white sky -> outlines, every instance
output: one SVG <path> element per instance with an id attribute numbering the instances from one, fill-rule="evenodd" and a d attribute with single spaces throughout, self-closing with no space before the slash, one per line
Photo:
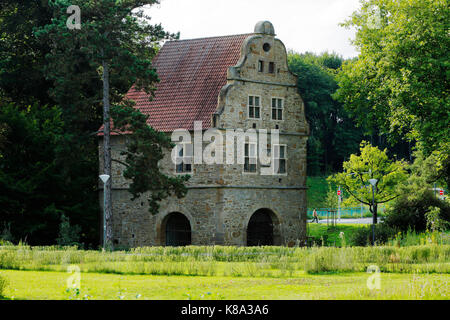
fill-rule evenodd
<path id="1" fill-rule="evenodd" d="M 273 23 L 276 35 L 287 47 L 301 53 L 308 51 L 318 53 L 325 51 L 336 52 L 345 58 L 354 57 L 357 53 L 350 43 L 349 39 L 354 38 L 354 30 L 350 30 L 337 25 L 349 17 L 359 6 L 359 0 L 161 0 L 161 4 L 153 6 L 147 10 L 147 14 L 152 17 L 152 23 L 161 23 L 165 30 L 176 33 L 180 30 L 180 39 L 188 39 L 215 36 L 249 33 L 253 32 L 254 26 L 259 20 L 268 20 Z"/>

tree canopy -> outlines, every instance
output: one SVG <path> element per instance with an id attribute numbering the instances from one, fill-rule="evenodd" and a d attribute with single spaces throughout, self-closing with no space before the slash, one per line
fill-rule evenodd
<path id="1" fill-rule="evenodd" d="M 56 238 L 63 214 L 67 219 L 62 222 L 81 226 L 81 242 L 88 244 L 98 244 L 99 211 L 98 190 L 98 173 L 99 165 L 97 133 L 102 124 L 110 120 L 109 114 L 102 118 L 102 108 L 105 104 L 105 96 L 115 113 L 118 126 L 131 126 L 137 131 L 132 133 L 137 141 L 129 145 L 133 150 L 133 157 L 126 159 L 127 177 L 140 186 L 131 190 L 134 197 L 140 192 L 151 192 L 151 211 L 158 207 L 156 203 L 172 191 L 179 196 L 183 195 L 182 179 L 166 179 L 161 175 L 159 180 L 145 180 L 139 174 L 149 171 L 154 175 L 159 172 L 157 167 L 148 168 L 155 163 L 146 159 L 150 151 L 159 156 L 160 149 L 168 146 L 167 138 L 146 126 L 144 116 L 136 110 L 128 118 L 130 102 L 124 101 L 124 95 L 132 85 L 151 94 L 158 79 L 156 71 L 150 62 L 158 50 L 160 40 L 178 38 L 177 34 L 168 33 L 158 24 L 151 24 L 141 9 L 145 6 L 156 4 L 159 0 L 93 0 L 85 1 L 77 0 L 31 1 L 26 3 L 22 1 L 5 0 L 1 2 L 0 33 L 0 97 L 5 108 L 0 125 L 0 147 L 1 171 L 4 190 L 1 201 L 5 210 L 1 221 L 7 222 L 16 241 L 25 237 L 34 244 L 47 244 L 49 237 Z M 13 160 L 17 156 L 17 166 L 27 154 L 30 167 L 49 167 L 48 172 L 55 172 L 44 179 L 40 172 L 24 166 L 23 172 L 37 185 L 30 184 L 23 192 L 13 186 L 23 181 L 17 177 L 18 169 Z M 81 29 L 68 29 L 67 22 L 70 15 L 66 8 L 75 4 L 81 8 Z M 30 214 L 30 225 L 16 222 L 14 212 Z M 23 135 L 19 127 L 32 126 L 35 137 L 20 140 Z M 45 133 L 40 126 L 45 123 L 53 124 L 59 129 Z M 14 149 L 5 149 L 12 143 L 23 151 L 14 155 Z M 17 197 L 26 197 L 21 202 L 11 195 L 13 189 L 17 191 Z M 17 178 L 16 184 L 7 185 L 5 181 L 13 181 Z M 35 200 L 36 211 L 28 204 Z M 41 216 L 45 212 L 49 213 L 47 221 Z M 55 186 L 45 190 L 44 184 Z M 40 232 L 30 231 L 31 226 Z M 45 148 L 34 148 L 43 144 Z M 37 203 L 36 198 L 43 200 Z"/>
<path id="2" fill-rule="evenodd" d="M 0 205 L 0 233 L 6 229 L 11 233 L 14 241 L 25 240 L 31 244 L 52 244 L 57 235 L 60 213 L 64 211 L 71 213 L 65 193 L 70 193 L 62 178 L 63 172 L 59 166 L 55 156 L 62 136 L 63 126 L 60 109 L 56 108 L 42 107 L 35 105 L 24 110 L 10 103 L 1 103 L 0 108 L 0 125 L 4 126 L 3 140 L 0 146 Z M 89 216 L 80 213 L 75 219 L 75 223 L 79 224 L 84 223 L 92 224 L 94 220 L 90 220 Z M 82 228 L 85 233 L 94 231 L 92 228 Z M 84 197 L 91 197 L 88 193 Z"/>
<path id="3" fill-rule="evenodd" d="M 448 34 L 449 9 L 447 0 L 364 0 L 360 9 L 351 16 L 344 26 L 357 28 L 354 44 L 360 52 L 357 60 L 344 63 L 342 72 L 337 76 L 339 87 L 335 97 L 344 104 L 347 110 L 358 119 L 359 123 L 369 128 L 378 128 L 392 139 L 397 140 L 402 137 L 418 142 L 427 154 L 439 149 L 445 159 L 450 152 L 450 110 L 448 72 L 449 63 L 448 52 L 450 41 Z"/>
<path id="4" fill-rule="evenodd" d="M 291 51 L 288 56 L 289 69 L 298 75 L 298 86 L 299 92 L 305 104 L 305 113 L 311 129 L 307 147 L 307 166 L 309 174 L 318 175 L 327 172 L 333 172 L 340 169 L 344 160 L 348 159 L 350 154 L 357 151 L 364 131 L 356 127 L 354 122 L 349 116 L 341 103 L 334 100 L 331 95 L 337 90 L 336 75 L 344 60 L 336 54 L 324 53 L 318 55 L 311 53 L 299 54 Z"/>
<path id="5" fill-rule="evenodd" d="M 143 5 L 152 5 L 160 1 L 154 0 L 105 0 L 73 1 L 59 0 L 53 2 L 54 14 L 53 21 L 36 31 L 37 36 L 51 43 L 53 47 L 47 57 L 46 75 L 55 82 L 52 92 L 56 99 L 72 115 L 71 123 L 76 123 L 87 115 L 98 115 L 99 106 L 103 105 L 103 172 L 111 177 L 105 185 L 106 243 L 112 245 L 112 213 L 111 190 L 112 186 L 110 134 L 111 119 L 117 123 L 116 131 L 126 127 L 126 131 L 139 130 L 131 133 L 136 141 L 131 141 L 127 147 L 126 168 L 126 177 L 133 179 L 130 191 L 133 195 L 133 199 L 145 191 L 150 191 L 150 209 L 154 214 L 157 209 L 156 202 L 169 195 L 171 189 L 179 191 L 177 195 L 183 195 L 183 179 L 179 178 L 170 179 L 162 174 L 154 176 L 162 179 L 143 179 L 160 170 L 154 160 L 161 152 L 161 146 L 168 147 L 166 138 L 149 128 L 137 110 L 131 112 L 124 95 L 132 85 L 138 90 L 142 90 L 152 96 L 155 82 L 159 81 L 156 71 L 152 66 L 151 61 L 158 49 L 160 40 L 177 38 L 178 34 L 171 34 L 164 31 L 161 25 L 152 25 L 142 9 Z M 67 18 L 66 10 L 69 5 L 78 5 L 82 14 L 81 29 L 69 29 L 66 24 Z M 116 114 L 113 120 L 110 115 L 111 107 Z M 80 96 L 74 98 L 71 92 L 75 92 Z M 87 136 L 92 136 L 92 131 Z"/>
<path id="6" fill-rule="evenodd" d="M 367 141 L 362 141 L 360 148 L 360 155 L 352 154 L 349 160 L 343 163 L 343 172 L 338 173 L 329 177 L 328 180 L 343 187 L 350 195 L 359 201 L 369 206 L 374 218 L 374 223 L 376 223 L 377 213 L 377 205 L 395 199 L 399 194 L 397 189 L 399 184 L 405 180 L 407 176 L 405 161 L 394 161 L 389 159 L 387 153 L 386 149 L 382 151 L 376 147 L 371 146 Z M 374 186 L 374 195 L 372 195 L 372 187 L 368 180 L 376 178 L 376 183 Z"/>

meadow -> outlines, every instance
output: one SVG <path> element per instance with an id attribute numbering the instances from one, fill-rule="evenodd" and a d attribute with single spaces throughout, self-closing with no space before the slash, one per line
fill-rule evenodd
<path id="1" fill-rule="evenodd" d="M 263 277 L 181 276 L 129 275 L 90 273 L 81 273 L 80 290 L 68 290 L 66 282 L 70 275 L 66 272 L 22 271 L 3 270 L 0 273 L 9 279 L 9 285 L 4 292 L 5 299 L 76 300 L 143 300 L 147 299 L 156 300 L 235 300 L 265 300 L 338 299 L 448 299 L 450 295 L 448 283 L 450 276 L 441 274 L 408 274 L 380 273 L 380 289 L 370 290 L 367 286 L 367 281 L 371 274 L 365 273 L 323 274 L 316 275 L 302 274 L 294 277 L 276 278 Z"/>
<path id="2" fill-rule="evenodd" d="M 75 247 L 32 247 L 25 245 L 0 245 L 0 276 L 7 280 L 8 284 L 3 291 L 4 298 L 9 299 L 397 299 L 449 299 L 450 245 L 430 242 L 426 244 L 402 246 L 394 245 L 367 247 L 235 247 L 213 246 L 163 247 L 147 247 L 121 251 L 80 250 Z M 370 290 L 366 283 L 371 274 L 367 273 L 369 266 L 376 266 L 382 281 L 380 289 Z M 66 279 L 74 276 L 74 271 L 80 271 L 81 286 L 79 290 L 67 289 Z"/>

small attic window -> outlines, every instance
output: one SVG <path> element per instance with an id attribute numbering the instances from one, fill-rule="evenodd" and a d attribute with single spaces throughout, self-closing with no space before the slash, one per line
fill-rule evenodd
<path id="1" fill-rule="evenodd" d="M 258 63 L 258 72 L 263 72 L 264 70 L 264 62 L 261 60 L 259 60 Z"/>
<path id="2" fill-rule="evenodd" d="M 274 62 L 269 62 L 269 68 L 268 72 L 270 73 L 274 73 L 275 69 L 275 66 Z"/>
<path id="3" fill-rule="evenodd" d="M 263 45 L 263 49 L 266 53 L 267 52 L 271 49 L 271 47 L 269 43 L 264 43 Z"/>

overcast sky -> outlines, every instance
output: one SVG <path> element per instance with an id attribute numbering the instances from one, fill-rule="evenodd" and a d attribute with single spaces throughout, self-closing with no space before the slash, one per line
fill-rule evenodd
<path id="1" fill-rule="evenodd" d="M 338 25 L 349 17 L 359 6 L 359 0 L 161 0 L 161 4 L 151 7 L 147 12 L 152 18 L 153 23 L 161 23 L 166 30 L 172 32 L 180 32 L 180 38 L 185 39 L 247 33 L 253 32 L 254 26 L 259 20 L 268 20 L 273 23 L 277 37 L 284 42 L 287 48 L 300 52 L 309 51 L 319 53 L 325 51 L 336 52 L 345 58 L 354 57 L 357 53 L 348 40 L 354 37 L 354 30 L 349 30 Z"/>

